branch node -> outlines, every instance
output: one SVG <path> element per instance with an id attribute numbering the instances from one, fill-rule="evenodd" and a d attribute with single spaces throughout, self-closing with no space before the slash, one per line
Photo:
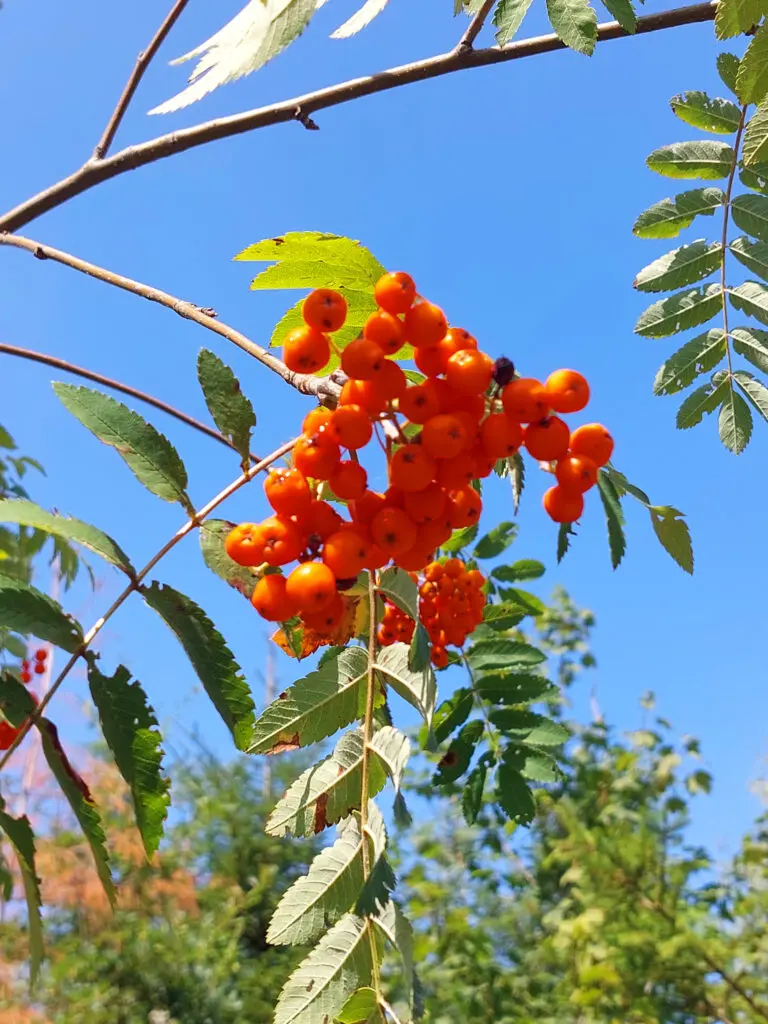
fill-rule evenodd
<path id="1" fill-rule="evenodd" d="M 301 106 L 297 106 L 294 113 L 295 119 L 305 127 L 305 129 L 312 131 L 316 131 L 320 130 L 318 125 L 308 114 L 304 112 Z"/>
<path id="2" fill-rule="evenodd" d="M 46 260 L 49 258 L 47 254 L 42 246 L 38 245 L 33 252 L 34 257 L 39 260 Z"/>
<path id="3" fill-rule="evenodd" d="M 200 312 L 204 315 L 213 318 L 217 318 L 218 314 L 215 308 L 211 307 L 198 307 Z"/>

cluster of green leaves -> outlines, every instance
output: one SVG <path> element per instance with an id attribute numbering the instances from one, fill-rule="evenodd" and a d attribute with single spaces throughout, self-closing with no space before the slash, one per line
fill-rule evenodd
<path id="1" fill-rule="evenodd" d="M 768 158 L 768 134 L 763 139 L 765 112 L 750 110 L 768 90 L 768 54 L 766 26 L 760 27 L 742 60 L 723 52 L 717 60 L 721 78 L 739 101 L 710 97 L 704 92 L 688 92 L 672 98 L 671 108 L 681 121 L 712 136 L 731 136 L 730 140 L 706 138 L 663 146 L 648 157 L 649 168 L 666 177 L 710 182 L 724 179 L 725 188 L 708 184 L 660 201 L 638 216 L 633 232 L 643 239 L 675 238 L 698 217 L 718 215 L 717 240 L 696 239 L 660 257 L 639 272 L 633 285 L 642 293 L 674 293 L 653 303 L 640 317 L 634 331 L 645 338 L 666 338 L 686 332 L 720 317 L 723 324 L 690 337 L 659 369 L 654 384 L 655 395 L 677 395 L 708 374 L 679 406 L 676 423 L 683 430 L 701 423 L 705 415 L 718 411 L 719 436 L 725 447 L 737 455 L 747 447 L 753 431 L 753 410 L 768 421 L 768 387 L 753 371 L 768 372 L 768 303 L 768 182 L 762 161 Z M 746 30 L 757 15 L 743 4 L 741 20 L 735 20 L 735 6 L 719 5 L 716 26 L 721 37 Z M 751 276 L 736 285 L 730 277 L 731 255 Z M 732 326 L 733 310 L 750 319 L 743 325 Z M 742 357 L 751 369 L 736 369 L 736 357 Z M 735 238 L 728 232 L 731 221 L 741 233 Z M 748 191 L 736 191 L 737 179 Z"/>

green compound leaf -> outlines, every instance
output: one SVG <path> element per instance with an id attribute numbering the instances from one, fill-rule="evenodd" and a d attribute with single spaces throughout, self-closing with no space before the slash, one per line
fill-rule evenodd
<path id="1" fill-rule="evenodd" d="M 733 54 L 726 52 L 717 55 L 717 69 L 722 81 L 731 92 L 737 94 L 737 79 L 740 62 L 739 58 Z"/>
<path id="2" fill-rule="evenodd" d="M 649 168 L 662 176 L 679 179 L 690 179 L 713 180 L 727 177 L 736 158 L 734 150 L 728 143 L 711 140 L 698 140 L 671 144 L 655 150 L 646 160 Z"/>
<path id="3" fill-rule="evenodd" d="M 768 281 L 768 244 L 764 242 L 753 242 L 744 236 L 732 240 L 729 246 L 731 253 L 751 272 Z"/>
<path id="4" fill-rule="evenodd" d="M 759 103 L 768 92 L 768 32 L 763 24 L 755 34 L 738 66 L 735 87 L 742 104 Z"/>
<path id="5" fill-rule="evenodd" d="M 763 324 L 768 325 L 768 287 L 758 282 L 748 281 L 730 290 L 729 295 L 730 301 L 733 307 L 738 310 L 752 316 Z"/>
<path id="6" fill-rule="evenodd" d="M 478 744 L 483 736 L 485 727 L 482 720 L 476 719 L 467 723 L 459 732 L 438 764 L 438 769 L 433 776 L 433 783 L 438 786 L 448 785 L 456 781 L 467 771 Z"/>
<path id="7" fill-rule="evenodd" d="M 508 705 L 518 705 L 539 699 L 551 693 L 555 692 L 555 688 L 549 679 L 541 675 L 525 672 L 521 673 L 500 671 L 496 673 L 481 676 L 476 682 L 475 691 L 486 702 Z"/>
<path id="8" fill-rule="evenodd" d="M 256 424 L 256 417 L 252 404 L 242 392 L 240 384 L 233 371 L 211 351 L 202 348 L 198 357 L 198 379 L 202 389 L 208 409 L 219 431 L 228 438 L 240 455 L 244 463 L 250 463 L 250 446 L 251 432 Z"/>
<path id="9" fill-rule="evenodd" d="M 513 522 L 502 522 L 482 538 L 475 547 L 473 554 L 475 558 L 488 559 L 496 557 L 504 552 L 513 542 L 516 538 L 519 530 L 518 526 Z"/>
<path id="10" fill-rule="evenodd" d="M 435 740 L 439 744 L 443 743 L 455 729 L 463 725 L 471 714 L 474 704 L 473 691 L 467 688 L 459 688 L 437 708 L 433 722 L 433 732 Z M 426 740 L 426 731 L 422 739 Z M 426 742 L 422 742 L 422 746 L 426 746 Z"/>
<path id="11" fill-rule="evenodd" d="M 519 582 L 537 579 L 544 575 L 546 570 L 544 564 L 539 561 L 531 559 L 522 559 L 511 564 L 497 567 L 492 570 L 491 575 L 494 579 L 504 582 Z"/>
<path id="12" fill-rule="evenodd" d="M 700 423 L 704 415 L 712 412 L 721 405 L 728 389 L 728 380 L 726 374 L 715 374 L 710 382 L 697 389 L 687 397 L 678 410 L 676 421 L 677 429 L 688 429 Z"/>
<path id="13" fill-rule="evenodd" d="M 405 570 L 395 567 L 390 567 L 380 574 L 377 590 L 387 598 L 412 619 L 418 622 L 418 592 L 417 585 Z"/>
<path id="14" fill-rule="evenodd" d="M 540 650 L 524 642 L 508 638 L 500 638 L 478 641 L 468 650 L 467 658 L 474 672 L 480 672 L 496 668 L 502 669 L 523 668 L 532 667 L 545 661 L 546 657 Z"/>
<path id="15" fill-rule="evenodd" d="M 745 371 L 736 371 L 734 374 L 734 379 L 751 404 L 760 415 L 768 422 L 768 389 L 750 373 Z"/>
<path id="16" fill-rule="evenodd" d="M 735 391 L 732 380 L 720 409 L 718 426 L 720 438 L 725 447 L 737 455 L 741 453 L 749 442 L 752 433 L 753 423 L 751 412 L 745 400 Z"/>
<path id="17" fill-rule="evenodd" d="M 191 507 L 186 491 L 188 480 L 184 464 L 170 442 L 142 417 L 121 403 L 102 393 L 88 388 L 55 382 L 52 387 L 57 396 L 68 410 L 102 442 L 116 449 L 140 482 L 155 495 L 169 502 L 179 502 L 186 510 Z"/>
<path id="18" fill-rule="evenodd" d="M 97 710 L 103 735 L 114 757 L 119 771 L 131 790 L 137 823 L 148 858 L 156 851 L 163 834 L 163 828 L 169 804 L 169 781 L 163 773 L 163 760 L 162 740 L 153 708 L 149 705 L 146 693 L 138 681 L 131 682 L 130 672 L 121 665 L 112 677 L 105 677 L 91 661 L 88 670 L 90 691 Z"/>
<path id="19" fill-rule="evenodd" d="M 768 165 L 760 163 L 754 165 L 749 169 L 740 164 L 740 172 L 739 176 L 741 181 L 744 186 L 762 194 L 768 194 Z"/>
<path id="20" fill-rule="evenodd" d="M 479 524 L 475 523 L 470 526 L 460 529 L 454 530 L 450 538 L 442 546 L 442 550 L 447 554 L 455 554 L 467 548 L 475 539 L 479 531 Z"/>
<path id="21" fill-rule="evenodd" d="M 586 0 L 547 0 L 547 12 L 554 31 L 567 46 L 588 56 L 593 53 L 597 39 L 597 14 Z"/>
<path id="22" fill-rule="evenodd" d="M 690 532 L 682 513 L 675 508 L 663 506 L 648 506 L 654 530 L 661 544 L 674 561 L 689 574 L 693 574 L 694 560 Z"/>
<path id="23" fill-rule="evenodd" d="M 634 286 L 637 290 L 644 292 L 662 292 L 684 287 L 699 282 L 712 274 L 721 265 L 722 251 L 722 243 L 709 243 L 701 239 L 672 251 L 654 261 L 642 270 L 635 279 Z"/>
<path id="24" fill-rule="evenodd" d="M 717 134 L 734 134 L 739 127 L 741 115 L 740 108 L 730 100 L 709 97 L 706 93 L 699 91 L 690 91 L 674 97 L 670 101 L 673 112 L 684 122 L 694 127 Z"/>
<path id="25" fill-rule="evenodd" d="M 734 351 L 745 358 L 757 368 L 763 372 L 768 373 L 768 332 L 756 328 L 746 327 L 740 327 L 731 329 L 731 334 Z"/>
<path id="26" fill-rule="evenodd" d="M 409 663 L 409 646 L 402 643 L 397 643 L 378 651 L 375 667 L 378 677 L 386 684 L 390 685 L 399 695 L 418 711 L 427 726 L 431 725 L 437 694 L 437 686 L 434 672 L 429 665 L 419 672 L 411 669 Z"/>
<path id="27" fill-rule="evenodd" d="M 534 818 L 536 811 L 533 795 L 521 773 L 505 758 L 499 766 L 496 775 L 496 787 L 495 794 L 496 802 L 510 820 L 519 824 L 529 824 Z"/>
<path id="28" fill-rule="evenodd" d="M 731 212 L 735 224 L 750 235 L 764 242 L 768 241 L 768 197 L 752 194 L 743 194 L 735 197 L 731 203 Z"/>
<path id="29" fill-rule="evenodd" d="M 0 834 L 4 835 L 13 849 L 16 856 L 21 874 L 28 914 L 30 961 L 30 989 L 34 989 L 37 981 L 44 954 L 43 930 L 41 913 L 42 901 L 40 889 L 40 881 L 37 875 L 35 863 L 35 837 L 27 816 L 15 818 L 6 812 L 4 800 L 0 796 Z"/>
<path id="30" fill-rule="evenodd" d="M 512 40 L 520 27 L 526 14 L 532 4 L 532 0 L 500 0 L 493 17 L 493 23 L 496 28 L 496 42 L 502 47 Z"/>
<path id="31" fill-rule="evenodd" d="M 482 808 L 484 794 L 488 771 L 488 765 L 485 759 L 481 758 L 479 762 L 468 776 L 462 792 L 461 804 L 464 817 L 468 825 L 474 825 Z"/>
<path id="32" fill-rule="evenodd" d="M 72 655 L 82 643 L 83 635 L 81 626 L 67 615 L 58 603 L 33 587 L 16 578 L 0 574 L 0 627 L 23 634 L 30 634 L 61 648 Z"/>
<path id="33" fill-rule="evenodd" d="M 745 167 L 751 167 L 768 162 L 768 101 L 763 99 L 747 125 L 743 141 L 743 159 Z"/>
<path id="34" fill-rule="evenodd" d="M 626 550 L 626 539 L 624 531 L 624 518 L 618 494 L 609 474 L 603 468 L 598 475 L 598 489 L 605 512 L 612 566 L 615 570 L 621 562 Z"/>
<path id="35" fill-rule="evenodd" d="M 701 287 L 670 296 L 653 304 L 640 315 L 634 332 L 644 337 L 657 338 L 667 337 L 704 323 L 713 318 L 722 309 L 722 289 L 717 283 Z"/>
<path id="36" fill-rule="evenodd" d="M 699 374 L 713 370 L 726 355 L 726 343 L 724 330 L 718 328 L 714 328 L 692 339 L 675 352 L 659 369 L 653 385 L 654 395 L 668 395 L 676 393 L 689 386 Z"/>
<path id="37" fill-rule="evenodd" d="M 0 522 L 20 524 L 80 544 L 95 553 L 133 578 L 135 572 L 128 557 L 114 540 L 99 529 L 79 520 L 48 512 L 32 501 L 21 499 L 0 500 Z"/>
<path id="38" fill-rule="evenodd" d="M 639 215 L 633 228 L 633 233 L 640 238 L 659 239 L 677 237 L 681 231 L 690 226 L 697 215 L 711 216 L 725 203 L 725 194 L 720 188 L 711 186 L 682 192 L 673 198 L 667 198 L 655 204 Z"/>
<path id="39" fill-rule="evenodd" d="M 360 989 L 351 996 L 335 1019 L 334 1024 L 376 1024 L 376 1022 L 386 1022 L 378 1002 L 378 998 L 374 989 L 367 987 Z"/>
<path id="40" fill-rule="evenodd" d="M 630 0 L 602 0 L 603 4 L 606 8 L 625 31 L 631 34 L 635 33 L 637 25 L 637 16 Z"/>
<path id="41" fill-rule="evenodd" d="M 172 588 L 155 582 L 148 588 L 142 588 L 142 594 L 148 605 L 160 615 L 181 643 L 207 694 L 230 731 L 239 750 L 246 750 L 250 741 L 254 719 L 254 705 L 250 690 L 223 638 L 200 607 L 189 598 Z"/>
<path id="42" fill-rule="evenodd" d="M 764 13 L 762 0 L 723 0 L 718 5 L 715 15 L 715 34 L 718 39 L 726 39 L 747 31 L 759 24 Z"/>

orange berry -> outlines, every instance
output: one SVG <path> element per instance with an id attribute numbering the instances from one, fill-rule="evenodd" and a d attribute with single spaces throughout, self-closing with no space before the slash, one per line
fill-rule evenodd
<path id="1" fill-rule="evenodd" d="M 377 415 L 385 411 L 387 399 L 376 388 L 373 382 L 369 381 L 348 380 L 343 386 L 339 400 L 339 407 L 351 405 L 356 405 L 362 408 L 371 415 Z"/>
<path id="2" fill-rule="evenodd" d="M 337 511 L 327 502 L 320 500 L 313 500 L 307 513 L 302 519 L 302 526 L 308 536 L 315 534 L 324 540 L 338 529 L 343 521 Z"/>
<path id="3" fill-rule="evenodd" d="M 451 492 L 448 499 L 447 509 L 449 521 L 454 529 L 469 526 L 479 521 L 482 510 L 482 499 L 475 489 L 468 486 L 459 490 Z"/>
<path id="4" fill-rule="evenodd" d="M 539 422 L 532 423 L 525 428 L 524 443 L 530 455 L 534 458 L 544 461 L 550 461 L 562 458 L 568 450 L 571 435 L 568 425 L 557 416 L 551 416 Z"/>
<path id="5" fill-rule="evenodd" d="M 361 406 L 352 404 L 339 406 L 332 414 L 328 428 L 339 445 L 350 450 L 357 450 L 364 447 L 371 440 L 373 429 L 369 412 Z"/>
<path id="6" fill-rule="evenodd" d="M 478 421 L 473 414 L 465 410 L 459 409 L 451 414 L 459 421 L 464 430 L 466 437 L 463 450 L 470 450 L 480 441 L 481 435 Z"/>
<path id="7" fill-rule="evenodd" d="M 523 430 L 520 424 L 512 420 L 504 413 L 493 413 L 486 418 L 481 427 L 481 437 L 483 449 L 491 459 L 505 458 L 515 453 L 520 447 L 523 441 Z"/>
<path id="8" fill-rule="evenodd" d="M 396 449 L 389 463 L 389 475 L 391 483 L 405 492 L 424 490 L 434 479 L 436 470 L 435 462 L 421 446 L 414 444 L 408 444 Z"/>
<path id="9" fill-rule="evenodd" d="M 287 516 L 295 515 L 300 516 L 307 512 L 312 499 L 312 495 L 306 479 L 302 473 L 295 468 L 284 469 L 280 468 L 270 472 L 264 484 L 265 495 L 269 503 L 277 513 Z"/>
<path id="10" fill-rule="evenodd" d="M 404 394 L 399 398 L 399 411 L 412 423 L 420 425 L 425 423 L 433 416 L 438 414 L 440 410 L 440 405 L 436 389 L 432 381 L 427 381 L 422 384 L 408 387 Z"/>
<path id="11" fill-rule="evenodd" d="M 567 369 L 560 369 L 550 374 L 544 385 L 550 407 L 559 413 L 572 413 L 580 411 L 587 406 L 590 396 L 590 390 L 587 380 L 582 375 L 575 371 Z"/>
<path id="12" fill-rule="evenodd" d="M 347 529 L 333 534 L 326 540 L 323 549 L 323 561 L 332 571 L 337 579 L 351 579 L 358 576 L 365 566 L 369 555 L 370 545 L 358 532 Z"/>
<path id="13" fill-rule="evenodd" d="M 433 417 L 425 423 L 422 432 L 422 447 L 428 454 L 441 459 L 451 459 L 455 457 L 465 448 L 468 439 L 466 430 L 461 422 L 455 415 L 447 414 L 440 414 Z"/>
<path id="14" fill-rule="evenodd" d="M 347 301 L 340 292 L 329 289 L 321 288 L 311 292 L 304 302 L 302 308 L 302 315 L 305 322 L 308 326 L 323 332 L 334 332 L 339 330 L 345 322 L 347 313 Z"/>
<path id="15" fill-rule="evenodd" d="M 566 490 L 558 485 L 547 490 L 543 497 L 543 505 L 548 515 L 557 523 L 570 523 L 579 519 L 583 511 L 584 500 L 581 494 Z"/>
<path id="16" fill-rule="evenodd" d="M 21 727 L 15 727 L 9 722 L 4 719 L 0 721 L 0 750 L 8 750 L 21 732 Z"/>
<path id="17" fill-rule="evenodd" d="M 267 519 L 261 524 L 261 535 L 264 543 L 263 560 L 271 566 L 281 566 L 297 559 L 302 549 L 302 538 L 300 530 L 292 520 L 282 516 L 275 516 Z"/>
<path id="18" fill-rule="evenodd" d="M 453 459 L 442 459 L 438 461 L 437 483 L 447 490 L 459 489 L 471 483 L 476 477 L 475 460 L 469 452 L 462 452 Z"/>
<path id="19" fill-rule="evenodd" d="M 497 460 L 489 455 L 482 446 L 476 446 L 471 453 L 473 460 L 473 474 L 472 479 L 483 479 L 488 477 L 494 470 Z"/>
<path id="20" fill-rule="evenodd" d="M 469 332 L 462 328 L 451 327 L 448 331 L 445 337 L 439 344 L 439 346 L 444 355 L 446 361 L 457 351 L 470 349 L 477 350 L 478 346 L 477 341 Z"/>
<path id="21" fill-rule="evenodd" d="M 384 507 L 374 518 L 371 525 L 371 531 L 375 542 L 382 550 L 391 556 L 406 552 L 416 543 L 418 532 L 416 525 L 405 512 L 398 508 Z"/>
<path id="22" fill-rule="evenodd" d="M 446 497 L 444 489 L 436 483 L 430 483 L 427 487 L 419 491 L 406 493 L 404 499 L 404 509 L 417 524 L 421 524 L 438 519 L 444 511 L 446 502 Z"/>
<path id="23" fill-rule="evenodd" d="M 414 361 L 418 369 L 429 378 L 436 377 L 444 372 L 445 360 L 439 345 L 435 346 L 425 346 L 415 349 L 414 356 Z"/>
<path id="24" fill-rule="evenodd" d="M 453 528 L 448 520 L 447 508 L 441 517 L 435 520 L 424 523 L 419 526 L 419 540 L 427 550 L 433 551 L 447 542 L 453 532 Z"/>
<path id="25" fill-rule="evenodd" d="M 443 669 L 447 667 L 449 661 L 447 652 L 443 646 L 434 645 L 432 649 L 430 657 L 433 666 L 438 669 Z"/>
<path id="26" fill-rule="evenodd" d="M 416 297 L 416 289 L 414 281 L 406 272 L 392 272 L 384 275 L 377 281 L 374 290 L 374 299 L 381 309 L 393 315 L 406 313 L 413 303 Z"/>
<path id="27" fill-rule="evenodd" d="M 306 476 L 318 480 L 327 480 L 340 460 L 340 449 L 326 430 L 310 437 L 302 436 L 297 443 L 293 450 L 293 462 L 295 468 Z"/>
<path id="28" fill-rule="evenodd" d="M 476 569 L 468 570 L 467 578 L 471 586 L 479 590 L 481 588 L 485 585 L 486 580 L 482 572 Z"/>
<path id="29" fill-rule="evenodd" d="M 353 500 L 361 497 L 365 492 L 367 485 L 367 473 L 363 466 L 351 460 L 346 460 L 338 463 L 328 481 L 333 492 L 336 496 L 344 500 Z"/>
<path id="30" fill-rule="evenodd" d="M 385 354 L 392 355 L 396 354 L 405 343 L 405 331 L 403 323 L 399 318 L 383 310 L 379 310 L 370 316 L 363 327 L 363 337 L 377 344 Z"/>
<path id="31" fill-rule="evenodd" d="M 445 575 L 451 578 L 456 579 L 464 574 L 465 568 L 464 564 L 460 559 L 454 558 L 448 558 L 443 565 L 443 570 Z"/>
<path id="32" fill-rule="evenodd" d="M 341 369 L 348 377 L 358 380 L 371 380 L 381 371 L 385 358 L 383 350 L 374 342 L 363 337 L 352 341 L 343 351 L 341 357 Z"/>
<path id="33" fill-rule="evenodd" d="M 384 494 L 385 504 L 392 507 L 404 508 L 405 492 L 402 488 L 395 486 L 390 486 Z"/>
<path id="34" fill-rule="evenodd" d="M 286 579 L 280 574 L 271 574 L 263 577 L 256 585 L 251 598 L 252 605 L 261 616 L 268 621 L 279 622 L 284 622 L 290 619 L 296 614 L 297 608 L 286 592 Z"/>
<path id="35" fill-rule="evenodd" d="M 441 308 L 428 301 L 422 301 L 410 307 L 406 313 L 404 322 L 406 338 L 415 348 L 435 345 L 445 337 L 448 327 L 445 315 Z"/>
<path id="36" fill-rule="evenodd" d="M 389 555 L 385 552 L 376 544 L 372 544 L 369 550 L 369 554 L 366 568 L 374 571 L 384 567 L 389 561 Z"/>
<path id="37" fill-rule="evenodd" d="M 425 574 L 425 578 L 427 581 L 434 582 L 438 581 L 445 575 L 442 563 L 434 561 L 426 567 Z"/>
<path id="38" fill-rule="evenodd" d="M 446 379 L 450 387 L 462 394 L 475 395 L 484 394 L 493 379 L 494 365 L 493 360 L 485 353 L 472 349 L 462 349 L 451 356 L 448 360 L 446 367 Z"/>
<path id="39" fill-rule="evenodd" d="M 306 435 L 310 436 L 319 432 L 322 428 L 327 427 L 332 414 L 331 410 L 323 406 L 320 406 L 310 411 L 305 417 L 302 424 L 302 432 Z"/>
<path id="40" fill-rule="evenodd" d="M 391 402 L 402 397 L 408 387 L 408 382 L 404 372 L 399 365 L 391 360 L 386 359 L 379 373 L 373 383 L 378 394 L 385 398 L 387 402 Z"/>
<path id="41" fill-rule="evenodd" d="M 544 388 L 540 381 L 532 378 L 520 378 L 510 382 L 503 390 L 502 397 L 505 412 L 512 420 L 524 423 L 537 422 L 545 418 L 549 410 L 548 398 Z"/>
<path id="42" fill-rule="evenodd" d="M 286 585 L 287 596 L 291 599 L 302 614 L 319 612 L 330 605 L 336 594 L 336 579 L 330 568 L 323 563 L 313 562 L 305 562 L 294 569 L 287 578 Z"/>
<path id="43" fill-rule="evenodd" d="M 597 482 L 598 468 L 594 461 L 586 456 L 570 454 L 558 461 L 555 474 L 559 485 L 565 490 L 578 493 L 586 492 Z"/>
<path id="44" fill-rule="evenodd" d="M 328 337 L 320 331 L 308 326 L 303 326 L 292 331 L 287 335 L 283 343 L 283 360 L 290 371 L 301 373 L 315 373 L 326 366 L 330 358 L 330 345 Z"/>
<path id="45" fill-rule="evenodd" d="M 426 548 L 419 537 L 414 545 L 406 551 L 394 556 L 394 561 L 399 567 L 409 571 L 420 571 L 427 563 L 432 555 L 432 551 Z"/>
<path id="46" fill-rule="evenodd" d="M 261 525 L 252 523 L 242 523 L 234 528 L 228 535 L 225 541 L 225 549 L 228 556 L 239 565 L 251 567 L 261 565 L 264 561 L 264 539 Z"/>
<path id="47" fill-rule="evenodd" d="M 374 517 L 387 503 L 384 495 L 367 489 L 360 498 L 355 500 L 350 503 L 350 513 L 354 522 L 366 525 L 370 525 Z"/>
<path id="48" fill-rule="evenodd" d="M 345 612 L 345 606 L 342 597 L 337 593 L 329 605 L 318 612 L 302 613 L 302 621 L 304 626 L 321 635 L 328 635 L 340 624 Z"/>
<path id="49" fill-rule="evenodd" d="M 572 454 L 588 456 L 598 467 L 605 465 L 611 457 L 614 447 L 614 441 L 608 430 L 601 424 L 593 423 L 580 426 L 571 434 L 570 447 Z"/>
<path id="50" fill-rule="evenodd" d="M 382 647 L 390 646 L 397 642 L 397 636 L 394 630 L 386 626 L 382 625 L 377 629 L 377 641 Z"/>

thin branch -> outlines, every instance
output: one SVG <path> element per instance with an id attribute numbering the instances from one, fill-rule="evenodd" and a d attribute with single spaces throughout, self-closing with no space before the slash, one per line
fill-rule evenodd
<path id="1" fill-rule="evenodd" d="M 128 395 L 156 408 L 214 439 L 233 450 L 238 450 L 223 434 L 163 401 L 138 389 L 72 363 L 60 358 L 12 344 L 0 343 L 0 352 L 54 367 L 66 372 Z M 258 457 L 251 455 L 252 461 L 258 461 Z"/>
<path id="2" fill-rule="evenodd" d="M 306 115 L 377 93 L 456 72 L 566 49 L 565 45 L 555 33 L 510 43 L 506 46 L 454 51 L 339 84 L 271 105 L 166 134 L 139 145 L 127 148 L 101 161 L 90 161 L 75 173 L 19 205 L 0 218 L 0 231 L 13 231 L 100 183 L 132 170 L 210 142 L 234 136 L 272 125 L 295 121 L 297 107 Z M 644 34 L 713 20 L 718 2 L 705 2 L 638 18 L 636 34 Z M 615 21 L 598 25 L 598 40 L 602 42 L 626 37 L 628 33 Z"/>
<path id="3" fill-rule="evenodd" d="M 748 106 L 744 105 L 741 109 L 739 124 L 733 146 L 733 156 L 727 183 L 723 205 L 723 222 L 721 243 L 722 247 L 720 262 L 720 278 L 722 305 L 722 314 L 730 389 L 733 394 L 733 375 L 730 332 L 729 327 L 727 283 L 727 263 L 729 219 L 731 200 L 736 174 L 738 168 L 741 142 L 745 128 Z"/>
<path id="4" fill-rule="evenodd" d="M 261 472 L 288 452 L 297 444 L 297 437 L 281 446 L 264 459 L 252 466 L 211 500 L 198 512 L 193 515 L 159 550 L 121 593 L 110 607 L 85 635 L 82 642 L 71 656 L 48 691 L 21 728 L 12 745 L 0 759 L 0 771 L 4 768 L 13 753 L 23 740 L 33 725 L 37 724 L 45 709 L 74 666 L 90 647 L 94 639 L 132 593 L 140 590 L 143 582 L 155 566 L 189 534 L 206 520 L 216 508 Z"/>
<path id="5" fill-rule="evenodd" d="M 166 307 L 185 319 L 191 320 L 233 343 L 277 374 L 287 383 L 301 393 L 316 396 L 318 400 L 335 404 L 340 389 L 334 377 L 320 378 L 306 374 L 298 374 L 289 370 L 281 360 L 237 330 L 219 321 L 214 312 L 196 305 L 153 287 L 113 272 L 68 253 L 18 235 L 0 234 L 0 244 L 20 248 L 31 253 L 37 258 L 43 260 L 49 259 L 126 291 Z"/>
<path id="6" fill-rule="evenodd" d="M 484 2 L 472 19 L 470 23 L 456 48 L 457 52 L 462 53 L 472 49 L 475 41 L 482 29 L 488 16 L 495 4 L 497 0 L 484 0 Z"/>
<path id="7" fill-rule="evenodd" d="M 93 159 L 97 161 L 103 159 L 110 147 L 118 129 L 136 91 L 146 71 L 157 52 L 190 0 L 177 0 L 147 48 L 138 55 L 135 65 L 101 138 L 93 151 Z"/>

